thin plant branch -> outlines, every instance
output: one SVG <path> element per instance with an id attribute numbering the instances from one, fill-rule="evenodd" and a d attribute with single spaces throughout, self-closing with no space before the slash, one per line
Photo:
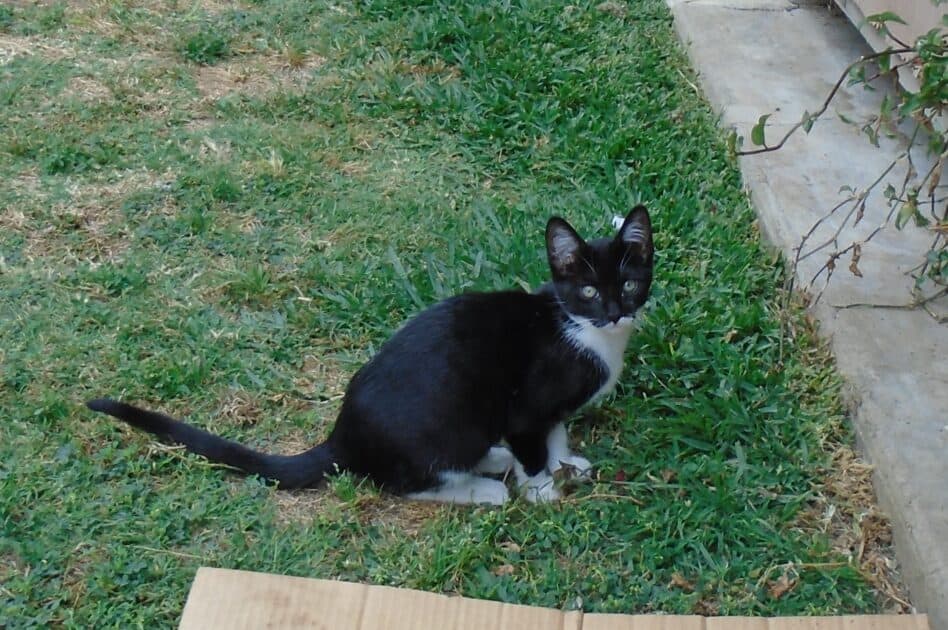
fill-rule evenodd
<path id="1" fill-rule="evenodd" d="M 910 47 L 904 47 L 895 49 L 864 55 L 847 66 L 824 101 L 820 109 L 809 117 L 810 121 L 818 119 L 827 109 L 853 68 L 868 61 L 892 54 L 911 53 L 914 49 Z M 781 148 L 794 133 L 805 124 L 803 119 L 791 127 L 783 137 L 778 144 L 763 148 L 745 151 L 739 150 L 735 152 L 737 156 L 746 156 L 775 151 Z"/>
<path id="2" fill-rule="evenodd" d="M 921 299 L 914 300 L 908 303 L 900 304 L 870 303 L 854 303 L 841 305 L 831 304 L 832 307 L 842 310 L 858 308 L 872 308 L 902 310 L 914 310 L 921 306 L 926 305 L 948 294 L 948 287 L 944 287 L 940 291 Z"/>

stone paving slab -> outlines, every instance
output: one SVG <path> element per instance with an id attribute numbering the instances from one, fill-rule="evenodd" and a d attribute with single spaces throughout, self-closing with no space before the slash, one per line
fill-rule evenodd
<path id="1" fill-rule="evenodd" d="M 916 227 L 900 233 L 891 228 L 864 247 L 861 279 L 849 274 L 843 261 L 814 313 L 831 345 L 854 402 L 853 422 L 862 452 L 875 468 L 875 484 L 880 503 L 892 520 L 898 558 L 915 607 L 930 614 L 932 628 L 948 630 L 948 326 L 941 325 L 924 312 L 872 307 L 840 308 L 857 303 L 899 305 L 910 301 L 911 280 L 906 275 L 932 237 Z M 871 52 L 847 20 L 814 3 L 783 0 L 666 0 L 674 15 L 676 28 L 700 77 L 701 87 L 727 127 L 736 127 L 749 143 L 750 129 L 761 114 L 773 114 L 766 134 L 771 144 L 805 112 L 818 109 L 845 67 L 859 56 Z M 809 134 L 796 135 L 778 152 L 740 158 L 742 174 L 765 237 L 791 259 L 801 237 L 827 210 L 843 199 L 841 184 L 864 189 L 907 144 L 905 137 L 883 142 L 881 151 L 872 147 L 858 130 L 837 120 L 836 110 L 856 119 L 877 110 L 882 94 L 857 87 L 843 89 L 826 115 Z M 857 234 L 865 235 L 882 221 L 887 210 L 884 203 L 869 204 Z M 799 280 L 804 283 L 826 260 L 816 255 L 800 266 Z M 898 186 L 905 163 L 892 172 L 892 182 Z M 941 300 L 935 310 L 948 311 L 948 299 Z M 838 224 L 828 221 L 823 236 Z"/>

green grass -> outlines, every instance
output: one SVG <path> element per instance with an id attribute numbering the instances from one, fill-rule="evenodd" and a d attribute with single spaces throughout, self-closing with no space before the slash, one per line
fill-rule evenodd
<path id="1" fill-rule="evenodd" d="M 782 268 L 762 249 L 735 169 L 707 104 L 696 97 L 663 1 L 643 0 L 598 11 L 597 3 L 542 0 L 329 3 L 261 0 L 240 5 L 185 3 L 15 5 L 0 9 L 0 34 L 21 51 L 0 66 L 0 448 L 0 626 L 109 627 L 175 623 L 196 568 L 201 564 L 412 587 L 522 603 L 597 611 L 653 611 L 764 615 L 880 611 L 884 605 L 860 571 L 804 515 L 822 495 L 828 448 L 845 437 L 836 379 L 824 355 L 804 331 L 783 339 L 779 303 Z M 549 214 L 562 213 L 586 234 L 606 233 L 611 218 L 638 200 L 652 209 L 658 253 L 653 307 L 629 350 L 618 392 L 571 430 L 601 475 L 557 506 L 514 503 L 503 509 L 416 505 L 395 500 L 348 476 L 317 492 L 280 493 L 155 442 L 83 409 L 82 401 L 103 394 L 139 400 L 258 447 L 290 451 L 325 436 L 348 378 L 411 313 L 459 291 L 538 285 L 546 275 L 541 231 Z M 767 588 L 788 563 L 795 563 L 795 587 L 777 598 Z"/>

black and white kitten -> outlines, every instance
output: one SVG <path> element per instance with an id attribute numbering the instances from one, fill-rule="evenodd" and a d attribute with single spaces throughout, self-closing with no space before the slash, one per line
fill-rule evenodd
<path id="1" fill-rule="evenodd" d="M 384 489 L 416 499 L 464 503 L 502 504 L 509 499 L 505 483 L 487 476 L 512 471 L 528 501 L 550 501 L 560 498 L 551 474 L 566 464 L 587 472 L 591 463 L 569 451 L 564 421 L 580 407 L 610 391 L 618 379 L 635 314 L 646 301 L 652 278 L 653 244 L 650 220 L 646 209 L 639 205 L 628 214 L 615 237 L 584 241 L 564 219 L 551 217 L 546 228 L 546 247 L 553 280 L 534 293 L 515 291 L 464 294 L 435 304 L 406 323 L 350 381 L 334 428 L 325 442 L 294 456 L 261 453 L 167 416 L 108 399 L 90 400 L 87 407 L 116 417 L 140 429 L 180 444 L 204 457 L 277 482 L 282 489 L 317 485 L 325 476 L 343 470 L 368 477 Z"/>

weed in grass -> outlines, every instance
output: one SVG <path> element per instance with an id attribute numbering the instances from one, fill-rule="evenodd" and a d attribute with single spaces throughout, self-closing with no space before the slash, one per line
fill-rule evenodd
<path id="1" fill-rule="evenodd" d="M 263 264 L 251 264 L 246 270 L 237 272 L 235 279 L 227 284 L 226 289 L 227 293 L 234 299 L 238 301 L 246 301 L 252 298 L 265 294 L 272 283 L 271 273 Z"/>
<path id="2" fill-rule="evenodd" d="M 200 30 L 185 37 L 179 44 L 178 48 L 180 53 L 185 60 L 202 65 L 210 65 L 216 63 L 230 55 L 231 49 L 229 39 L 219 31 L 209 26 L 205 26 Z"/>
<path id="3" fill-rule="evenodd" d="M 89 138 L 82 140 L 65 140 L 55 139 L 43 148 L 43 156 L 40 163 L 43 174 L 51 175 L 80 173 L 92 170 L 96 170 L 109 165 L 117 166 L 120 162 L 120 149 L 108 140 L 96 138 Z"/>
<path id="4" fill-rule="evenodd" d="M 232 202 L 238 200 L 241 194 L 241 187 L 235 180 L 233 175 L 226 169 L 220 168 L 211 172 L 206 185 L 211 197 L 217 201 L 226 202 Z"/>
<path id="5" fill-rule="evenodd" d="M 287 64 L 292 68 L 299 69 L 305 66 L 308 57 L 306 49 L 296 44 L 292 44 L 287 46 L 284 52 Z"/>
<path id="6" fill-rule="evenodd" d="M 147 276 L 142 269 L 137 267 L 133 264 L 118 266 L 111 263 L 106 263 L 88 271 L 88 280 L 102 286 L 106 294 L 114 297 L 120 296 L 129 291 L 141 290 L 147 284 Z"/>
<path id="7" fill-rule="evenodd" d="M 14 19 L 14 15 L 12 7 L 10 7 L 4 4 L 5 5 L 0 5 L 0 31 L 6 31 L 12 26 Z"/>

